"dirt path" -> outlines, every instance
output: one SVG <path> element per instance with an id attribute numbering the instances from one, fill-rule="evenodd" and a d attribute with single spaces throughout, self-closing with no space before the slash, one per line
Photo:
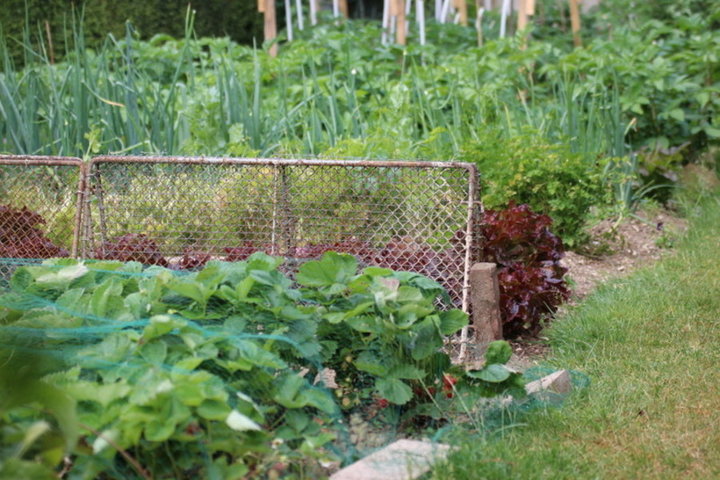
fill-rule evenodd
<path id="1" fill-rule="evenodd" d="M 567 252 L 562 264 L 568 268 L 566 276 L 569 280 L 573 296 L 568 304 L 573 305 L 586 296 L 597 286 L 612 279 L 626 275 L 641 267 L 647 266 L 659 260 L 662 256 L 672 252 L 672 245 L 687 231 L 687 221 L 677 217 L 666 211 L 640 211 L 634 216 L 619 222 L 609 220 L 603 221 L 591 229 L 591 241 L 588 248 L 596 255 L 584 255 L 573 252 Z M 515 354 L 510 362 L 515 368 L 524 369 L 542 362 L 549 350 L 542 333 L 538 338 L 520 340 L 511 342 Z"/>

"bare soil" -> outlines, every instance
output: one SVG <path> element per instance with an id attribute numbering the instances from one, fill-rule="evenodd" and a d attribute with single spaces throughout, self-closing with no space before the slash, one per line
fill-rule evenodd
<path id="1" fill-rule="evenodd" d="M 640 211 L 636 215 L 618 223 L 614 220 L 604 220 L 591 228 L 590 254 L 585 253 L 567 252 L 562 262 L 568 269 L 567 277 L 569 278 L 574 301 L 588 295 L 597 285 L 613 278 L 625 275 L 642 266 L 646 266 L 658 260 L 664 255 L 672 251 L 672 246 L 687 229 L 687 221 L 676 216 L 668 211 Z"/>

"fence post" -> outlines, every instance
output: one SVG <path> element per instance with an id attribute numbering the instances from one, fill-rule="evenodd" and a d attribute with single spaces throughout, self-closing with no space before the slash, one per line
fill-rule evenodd
<path id="1" fill-rule="evenodd" d="M 469 279 L 470 285 L 470 299 L 472 307 L 472 323 L 475 330 L 475 341 L 481 344 L 502 339 L 502 326 L 500 314 L 499 295 L 499 288 L 496 263 L 476 263 L 471 267 Z"/>

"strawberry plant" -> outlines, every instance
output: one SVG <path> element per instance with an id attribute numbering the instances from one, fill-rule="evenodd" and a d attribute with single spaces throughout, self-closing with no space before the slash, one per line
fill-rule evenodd
<path id="1" fill-rule="evenodd" d="M 463 374 L 442 351 L 444 337 L 467 325 L 467 315 L 457 310 L 439 311 L 434 301 L 444 292 L 440 284 L 421 275 L 375 267 L 359 270 L 357 258 L 332 252 L 302 264 L 294 282 L 278 269 L 284 260 L 258 252 L 237 263 L 210 261 L 199 271 L 180 275 L 157 265 L 144 269 L 138 262 L 53 260 L 39 266 L 18 268 L 10 282 L 13 291 L 0 296 L 0 321 L 4 343 L 13 344 L 13 338 L 31 338 L 33 349 L 62 359 L 44 381 L 74 401 L 79 421 L 84 427 L 70 455 L 70 474 L 85 478 L 152 476 L 156 478 L 237 478 L 275 471 L 283 475 L 325 475 L 317 462 L 335 458 L 331 452 L 342 447 L 342 410 L 364 413 L 386 408 L 390 414 L 414 415 L 420 406 L 452 401 L 459 388 L 484 394 L 509 390 L 519 379 L 503 375 L 494 363 L 488 366 L 494 372 Z M 435 398 L 426 397 L 430 386 Z"/>

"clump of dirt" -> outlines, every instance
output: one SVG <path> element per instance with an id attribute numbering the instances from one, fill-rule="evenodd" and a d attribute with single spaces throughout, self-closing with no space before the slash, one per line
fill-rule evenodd
<path id="1" fill-rule="evenodd" d="M 599 284 L 631 272 L 640 267 L 656 261 L 669 252 L 676 241 L 688 229 L 687 221 L 666 211 L 639 211 L 635 215 L 620 222 L 616 220 L 603 220 L 590 229 L 591 240 L 584 254 L 568 251 L 561 263 L 568 268 L 567 278 L 569 278 L 574 299 L 583 298 Z"/>

